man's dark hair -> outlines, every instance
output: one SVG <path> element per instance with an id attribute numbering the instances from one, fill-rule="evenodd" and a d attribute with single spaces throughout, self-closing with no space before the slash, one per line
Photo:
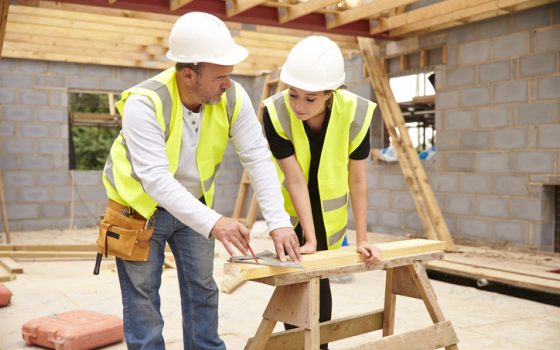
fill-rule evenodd
<path id="1" fill-rule="evenodd" d="M 186 68 L 190 68 L 192 70 L 196 73 L 199 73 L 201 69 L 202 65 L 202 63 L 195 64 L 193 63 L 184 63 L 178 62 L 175 64 L 175 68 L 177 72 L 179 72 Z"/>

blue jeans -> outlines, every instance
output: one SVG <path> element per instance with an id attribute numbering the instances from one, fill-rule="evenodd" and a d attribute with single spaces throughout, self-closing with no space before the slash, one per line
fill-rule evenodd
<path id="1" fill-rule="evenodd" d="M 162 333 L 164 323 L 160 310 L 160 297 L 159 293 L 166 242 L 168 242 L 175 258 L 178 274 L 183 324 L 183 341 L 185 350 L 212 349 L 212 350 L 225 349 L 225 345 L 218 335 L 218 289 L 212 275 L 215 240 L 206 238 L 178 220 L 164 209 L 158 209 L 155 220 L 155 228 L 151 243 L 149 260 L 145 262 L 126 261 L 117 258 L 117 267 L 122 296 L 124 320 L 124 333 L 128 349 L 142 349 L 153 350 L 166 349 Z"/>

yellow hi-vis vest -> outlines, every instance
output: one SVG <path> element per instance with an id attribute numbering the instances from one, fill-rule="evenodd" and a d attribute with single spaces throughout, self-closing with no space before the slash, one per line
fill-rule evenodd
<path id="1" fill-rule="evenodd" d="M 376 104 L 343 89 L 333 91 L 331 116 L 329 121 L 321 154 L 318 171 L 318 184 L 321 207 L 326 232 L 328 249 L 337 249 L 341 246 L 346 231 L 348 219 L 348 197 L 349 189 L 348 180 L 349 174 L 348 170 L 350 155 L 361 143 L 369 127 Z M 311 156 L 309 142 L 304 127 L 303 122 L 296 117 L 288 102 L 289 92 L 285 90 L 265 100 L 264 103 L 268 110 L 274 128 L 279 136 L 292 142 L 294 146 L 296 159 L 308 183 Z M 290 216 L 292 224 L 295 228 L 298 222 L 297 214 L 285 185 L 283 172 L 277 167 L 279 179 L 282 184 L 282 190 L 286 210 Z"/>
<path id="2" fill-rule="evenodd" d="M 214 105 L 205 105 L 196 157 L 197 166 L 206 205 L 212 208 L 214 193 L 214 180 L 222 160 L 230 136 L 230 127 L 238 117 L 241 106 L 241 86 L 234 82 L 221 97 L 220 102 Z M 179 163 L 183 126 L 183 113 L 182 104 L 176 82 L 176 72 L 174 66 L 149 79 L 123 92 L 121 99 L 115 104 L 122 117 L 125 102 L 130 95 L 137 94 L 148 97 L 154 105 L 157 121 L 165 136 L 166 144 L 166 151 L 169 162 L 169 171 L 174 175 Z M 141 182 L 134 170 L 126 141 L 121 132 L 111 147 L 110 153 L 103 172 L 103 182 L 109 198 L 123 205 L 130 206 L 145 218 L 150 218 L 156 210 L 157 202 L 148 194 L 144 190 Z"/>

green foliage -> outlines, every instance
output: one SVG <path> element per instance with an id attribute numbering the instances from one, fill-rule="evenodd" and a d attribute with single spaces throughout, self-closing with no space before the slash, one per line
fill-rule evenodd
<path id="1" fill-rule="evenodd" d="M 112 143 L 119 133 L 119 129 L 114 128 L 83 126 L 74 126 L 72 129 L 72 135 L 74 146 L 76 165 L 76 170 L 102 170 L 109 153 Z"/>
<path id="2" fill-rule="evenodd" d="M 103 113 L 109 113 L 109 103 L 107 94 L 85 93 L 70 93 L 70 106 L 71 112 Z"/>

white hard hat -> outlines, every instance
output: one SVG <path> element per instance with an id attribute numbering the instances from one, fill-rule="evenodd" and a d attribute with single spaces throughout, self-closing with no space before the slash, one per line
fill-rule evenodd
<path id="1" fill-rule="evenodd" d="M 295 45 L 291 50 L 281 70 L 280 79 L 288 85 L 301 89 L 314 92 L 328 90 L 333 90 L 341 86 L 345 80 L 344 59 L 341 51 L 337 44 L 327 37 L 314 35 L 306 37 Z"/>
<path id="2" fill-rule="evenodd" d="M 246 59 L 249 53 L 247 49 L 235 43 L 226 25 L 217 17 L 207 13 L 199 12 L 191 12 L 181 16 L 175 23 L 169 35 L 169 49 L 166 55 L 167 58 L 175 62 L 188 63 L 206 62 L 221 65 L 234 65 L 239 63 Z"/>

